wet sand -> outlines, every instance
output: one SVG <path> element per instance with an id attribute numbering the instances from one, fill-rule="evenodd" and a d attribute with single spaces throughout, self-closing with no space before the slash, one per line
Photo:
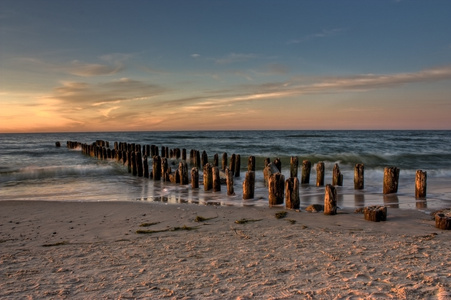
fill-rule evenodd
<path id="1" fill-rule="evenodd" d="M 438 230 L 430 216 L 420 211 L 389 208 L 387 222 L 366 222 L 362 215 L 349 210 L 340 210 L 338 215 L 332 216 L 316 213 L 289 211 L 282 208 L 209 206 L 202 205 L 125 202 L 76 202 L 0 201 L 0 298 L 5 299 L 119 299 L 123 298 L 210 299 L 451 299 L 451 231 Z M 287 211 L 286 218 L 278 219 L 274 215 L 280 211 Z M 196 222 L 198 216 L 209 220 Z M 243 219 L 249 221 L 242 224 L 235 222 Z M 147 229 L 148 233 L 136 233 Z"/>

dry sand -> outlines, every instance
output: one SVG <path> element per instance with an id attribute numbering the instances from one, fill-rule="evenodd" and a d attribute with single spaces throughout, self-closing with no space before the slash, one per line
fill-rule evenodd
<path id="1" fill-rule="evenodd" d="M 43 298 L 84 299 L 160 298 L 177 299 L 451 299 L 451 231 L 437 230 L 430 216 L 418 211 L 388 208 L 388 221 L 378 223 L 365 221 L 362 215 L 344 211 L 334 217 L 316 213 L 288 211 L 286 218 L 276 220 L 275 213 L 285 210 L 281 208 L 202 206 L 186 204 L 170 205 L 159 203 L 123 203 L 119 202 L 95 203 L 0 201 L 0 299 L 39 299 Z M 137 230 L 167 230 L 162 232 L 138 234 Z M 234 223 L 242 218 L 255 220 L 244 224 Z M 202 222 L 194 222 L 197 216 L 213 219 Z M 147 227 L 139 227 L 143 223 L 158 223 Z M 191 227 L 195 230 L 184 230 Z"/>

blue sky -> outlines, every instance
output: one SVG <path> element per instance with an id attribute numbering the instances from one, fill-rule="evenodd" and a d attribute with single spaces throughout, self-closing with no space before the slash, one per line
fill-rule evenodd
<path id="1" fill-rule="evenodd" d="M 109 0 L 87 1 L 1 0 L 0 8 L 0 132 L 134 130 L 291 129 L 451 129 L 451 1 L 374 0 L 346 1 L 186 1 L 123 1 Z"/>

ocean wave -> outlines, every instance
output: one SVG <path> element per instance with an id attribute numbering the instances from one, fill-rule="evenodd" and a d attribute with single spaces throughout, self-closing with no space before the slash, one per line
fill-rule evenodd
<path id="1" fill-rule="evenodd" d="M 72 176 L 102 175 L 107 175 L 115 173 L 117 168 L 111 164 L 93 164 L 91 165 L 78 165 L 56 166 L 48 166 L 42 167 L 32 166 L 26 167 L 16 170 L 10 170 L 6 172 L 1 173 L 4 180 L 14 180 L 39 179 L 59 177 Z"/>

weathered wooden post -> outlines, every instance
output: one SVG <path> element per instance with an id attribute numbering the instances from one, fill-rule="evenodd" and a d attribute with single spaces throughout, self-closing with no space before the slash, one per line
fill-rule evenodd
<path id="1" fill-rule="evenodd" d="M 136 155 L 137 172 L 138 177 L 142 177 L 143 175 L 143 165 L 142 156 L 141 152 L 137 152 Z"/>
<path id="2" fill-rule="evenodd" d="M 208 191 L 212 189 L 213 185 L 212 164 L 208 163 L 204 165 L 203 170 L 203 175 L 204 191 Z"/>
<path id="3" fill-rule="evenodd" d="M 249 156 L 248 161 L 248 171 L 252 171 L 255 172 L 255 156 Z"/>
<path id="4" fill-rule="evenodd" d="M 133 176 L 136 176 L 137 174 L 137 164 L 136 153 L 135 151 L 131 151 L 131 156 L 132 172 Z"/>
<path id="5" fill-rule="evenodd" d="M 218 192 L 221 191 L 221 185 L 220 176 L 219 167 L 212 167 L 212 174 L 213 186 L 213 190 L 214 192 Z"/>
<path id="6" fill-rule="evenodd" d="M 216 154 L 214 154 L 213 165 L 217 167 L 219 166 L 219 156 L 216 152 Z"/>
<path id="7" fill-rule="evenodd" d="M 187 184 L 189 183 L 188 174 L 188 169 L 187 165 L 185 161 L 181 161 L 179 164 L 179 168 L 178 170 L 180 178 L 180 184 L 183 185 Z"/>
<path id="8" fill-rule="evenodd" d="M 327 184 L 325 189 L 324 208 L 324 214 L 329 215 L 335 215 L 337 212 L 337 192 L 334 186 L 330 184 Z"/>
<path id="9" fill-rule="evenodd" d="M 307 160 L 303 160 L 302 165 L 302 169 L 301 184 L 309 184 L 310 180 L 311 164 L 311 162 Z"/>
<path id="10" fill-rule="evenodd" d="M 272 174 L 269 178 L 268 182 L 269 200 L 269 205 L 271 206 L 276 205 L 283 204 L 284 198 L 284 190 L 285 180 L 284 176 L 280 173 L 278 172 L 274 174 Z"/>
<path id="11" fill-rule="evenodd" d="M 334 165 L 333 172 L 332 185 L 337 186 L 342 186 L 343 184 L 343 176 L 340 171 L 338 164 L 337 163 Z"/>
<path id="12" fill-rule="evenodd" d="M 441 211 L 436 213 L 435 216 L 435 227 L 444 230 L 451 230 L 451 210 L 443 210 Z"/>
<path id="13" fill-rule="evenodd" d="M 319 163 L 318 161 L 316 168 L 317 172 L 317 176 L 316 185 L 317 187 L 322 186 L 324 186 L 324 179 L 325 173 L 324 175 L 325 167 L 324 162 L 320 161 Z"/>
<path id="14" fill-rule="evenodd" d="M 240 177 L 241 160 L 241 158 L 239 154 L 237 156 L 236 154 L 235 167 L 235 177 Z"/>
<path id="15" fill-rule="evenodd" d="M 288 179 L 287 179 L 285 184 L 286 188 L 286 193 L 285 204 L 286 208 L 291 209 L 298 209 L 300 208 L 299 187 L 299 179 L 296 177 L 292 177 Z"/>
<path id="16" fill-rule="evenodd" d="M 194 151 L 192 148 L 189 153 L 190 160 L 189 160 L 191 165 L 195 165 L 194 156 Z"/>
<path id="17" fill-rule="evenodd" d="M 265 187 L 268 187 L 269 185 L 269 179 L 271 176 L 272 175 L 278 173 L 279 171 L 276 166 L 272 163 L 268 163 L 270 164 L 267 164 L 263 171 L 264 179 L 264 183 Z"/>
<path id="18" fill-rule="evenodd" d="M 385 206 L 370 206 L 364 208 L 364 219 L 366 220 L 375 222 L 386 221 L 387 215 L 387 207 Z"/>
<path id="19" fill-rule="evenodd" d="M 128 173 L 131 173 L 132 171 L 132 151 L 128 150 L 127 153 L 127 161 Z"/>
<path id="20" fill-rule="evenodd" d="M 280 172 L 282 172 L 282 164 L 280 158 L 275 158 L 275 160 L 273 162 L 274 166 L 275 165 L 279 171 Z"/>
<path id="21" fill-rule="evenodd" d="M 180 173 L 178 169 L 173 172 L 172 171 L 170 167 L 168 170 L 168 173 L 165 175 L 162 176 L 166 177 L 166 180 L 172 183 L 179 183 L 181 182 L 180 177 Z"/>
<path id="22" fill-rule="evenodd" d="M 263 168 L 264 168 L 269 164 L 271 163 L 270 158 L 265 158 L 264 160 L 264 164 Z"/>
<path id="23" fill-rule="evenodd" d="M 364 189 L 364 164 L 359 163 L 355 165 L 354 172 L 354 189 L 359 190 Z"/>
<path id="24" fill-rule="evenodd" d="M 195 189 L 199 188 L 199 172 L 197 167 L 193 167 L 191 170 L 191 185 L 193 189 Z"/>
<path id="25" fill-rule="evenodd" d="M 57 148 L 61 147 L 61 144 L 58 140 L 56 143 L 55 141 L 55 145 Z"/>
<path id="26" fill-rule="evenodd" d="M 416 199 L 425 199 L 426 197 L 427 183 L 427 173 L 426 171 L 418 170 L 416 171 L 415 188 L 415 195 Z"/>
<path id="27" fill-rule="evenodd" d="M 202 167 L 206 165 L 208 162 L 208 156 L 205 150 L 202 152 L 201 161 L 201 165 Z"/>
<path id="28" fill-rule="evenodd" d="M 153 159 L 153 179 L 156 181 L 160 181 L 161 179 L 161 157 L 159 156 L 154 156 Z"/>
<path id="29" fill-rule="evenodd" d="M 291 157 L 290 160 L 290 177 L 292 177 L 293 178 L 298 176 L 298 165 L 299 167 L 298 158 L 296 157 Z"/>
<path id="30" fill-rule="evenodd" d="M 195 156 L 196 166 L 199 168 L 201 168 L 200 151 L 196 150 L 195 152 Z"/>
<path id="31" fill-rule="evenodd" d="M 236 155 L 234 154 L 232 154 L 229 162 L 229 168 L 232 173 L 234 173 L 236 161 Z"/>
<path id="32" fill-rule="evenodd" d="M 250 199 L 254 198 L 255 186 L 255 172 L 253 171 L 247 171 L 245 176 L 245 180 L 243 182 L 243 199 Z"/>
<path id="33" fill-rule="evenodd" d="M 227 153 L 223 153 L 222 157 L 222 161 L 221 170 L 223 170 L 224 171 L 227 166 L 228 156 L 227 158 Z"/>
<path id="34" fill-rule="evenodd" d="M 144 156 L 143 159 L 143 167 L 144 171 L 143 175 L 145 178 L 149 178 L 149 173 L 148 160 L 147 156 Z"/>
<path id="35" fill-rule="evenodd" d="M 233 187 L 234 182 L 233 178 L 234 174 L 231 170 L 227 168 L 225 171 L 226 177 L 227 191 L 227 195 L 229 195 L 230 196 L 235 194 L 234 191 L 234 185 Z"/>
<path id="36" fill-rule="evenodd" d="M 164 158 L 161 158 L 161 176 L 164 182 L 165 181 L 169 181 L 169 179 L 168 174 L 170 173 L 169 169 L 170 169 L 168 164 L 168 160 L 165 156 Z"/>
<path id="37" fill-rule="evenodd" d="M 397 193 L 398 188 L 399 172 L 399 168 L 395 167 L 385 167 L 384 170 L 383 190 L 383 194 L 386 194 Z"/>
<path id="38" fill-rule="evenodd" d="M 186 161 L 187 159 L 187 151 L 184 147 L 182 150 L 182 160 Z"/>

